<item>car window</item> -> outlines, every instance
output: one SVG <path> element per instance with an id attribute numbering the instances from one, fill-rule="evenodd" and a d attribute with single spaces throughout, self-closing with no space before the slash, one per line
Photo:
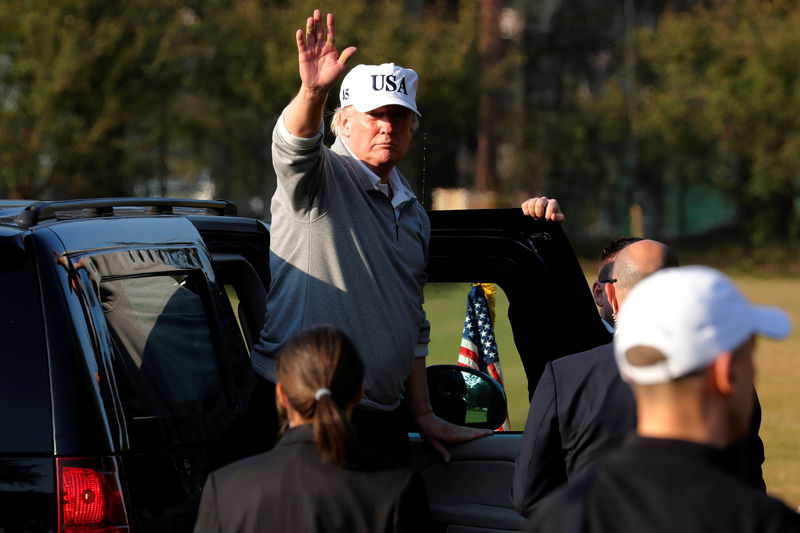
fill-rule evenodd
<path id="1" fill-rule="evenodd" d="M 3 289 L 3 305 L 0 305 L 0 338 L 2 342 L 0 349 L 0 446 L 0 452 L 43 452 L 52 451 L 50 396 L 45 340 L 34 267 L 29 257 L 9 272 L 0 267 L 0 285 Z"/>
<path id="2" fill-rule="evenodd" d="M 239 330 L 245 342 L 248 352 L 257 341 L 265 318 L 266 300 L 266 290 L 264 284 L 248 260 L 239 253 L 213 254 L 213 267 L 217 283 L 223 288 L 236 318 Z"/>
<path id="3" fill-rule="evenodd" d="M 472 288 L 471 283 L 453 283 L 429 282 L 425 289 L 425 310 L 431 325 L 431 339 L 427 361 L 427 365 L 442 364 L 458 364 L 467 310 L 467 298 Z M 499 362 L 508 403 L 510 430 L 515 431 L 523 431 L 528 411 L 528 386 L 521 360 L 515 345 L 508 317 L 508 298 L 499 286 L 491 285 L 496 289 L 493 329 Z"/>
<path id="4" fill-rule="evenodd" d="M 102 306 L 110 332 L 115 354 L 114 363 L 118 386 L 127 390 L 121 395 L 126 415 L 133 418 L 195 414 L 226 410 L 228 406 L 225 376 L 220 366 L 198 278 L 203 275 L 189 272 L 171 273 L 102 280 L 99 286 Z"/>

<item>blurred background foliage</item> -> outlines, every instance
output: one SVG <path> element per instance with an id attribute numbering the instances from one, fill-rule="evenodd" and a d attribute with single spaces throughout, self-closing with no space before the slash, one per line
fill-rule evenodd
<path id="1" fill-rule="evenodd" d="M 747 250 L 769 248 L 792 252 L 800 230 L 800 88 L 796 52 L 800 47 L 800 5 L 790 0 L 671 1 L 655 0 L 358 0 L 319 2 L 276 0 L 129 0 L 121 3 L 98 0 L 4 0 L 0 5 L 0 196 L 14 198 L 59 198 L 136 195 L 217 197 L 235 201 L 243 214 L 268 218 L 268 201 L 275 184 L 268 146 L 274 122 L 299 86 L 293 33 L 316 6 L 336 14 L 338 45 L 360 47 L 352 64 L 393 61 L 416 69 L 420 75 L 421 127 L 401 168 L 428 208 L 435 188 L 460 188 L 492 192 L 494 205 L 508 208 L 531 194 L 558 197 L 567 212 L 570 235 L 577 241 L 637 233 L 657 238 L 731 239 Z M 328 112 L 338 103 L 338 95 L 331 95 Z"/>

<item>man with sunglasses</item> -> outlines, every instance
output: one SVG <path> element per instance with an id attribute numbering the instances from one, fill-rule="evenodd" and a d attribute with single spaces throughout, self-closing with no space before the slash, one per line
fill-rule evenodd
<path id="1" fill-rule="evenodd" d="M 620 251 L 627 246 L 644 239 L 640 237 L 627 236 L 616 239 L 611 242 L 601 251 L 600 258 L 600 265 L 597 280 L 593 282 L 592 291 L 595 302 L 599 310 L 602 322 L 609 332 L 613 334 L 614 328 L 614 315 L 606 296 L 605 286 L 611 279 L 614 260 Z"/>
<path id="2" fill-rule="evenodd" d="M 547 364 L 532 397 L 519 455 L 516 462 L 511 496 L 515 507 L 521 515 L 529 517 L 539 504 L 556 489 L 618 447 L 635 426 L 635 404 L 630 389 L 620 378 L 614 359 L 613 344 L 609 343 L 587 351 L 557 359 Z M 611 276 L 603 285 L 609 308 L 614 314 L 618 311 L 628 291 L 638 282 L 658 270 L 678 264 L 677 257 L 668 246 L 653 240 L 642 240 L 623 246 L 612 263 Z"/>

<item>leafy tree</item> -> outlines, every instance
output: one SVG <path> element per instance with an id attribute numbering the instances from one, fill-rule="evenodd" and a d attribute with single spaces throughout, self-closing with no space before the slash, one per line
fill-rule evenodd
<path id="1" fill-rule="evenodd" d="M 3 99 L 0 109 L 0 135 L 5 148 L 0 155 L 3 187 L 11 197 L 39 197 L 48 193 L 64 196 L 82 196 L 101 191 L 105 194 L 124 194 L 126 190 L 126 166 L 146 145 L 147 138 L 140 139 L 125 126 L 132 122 L 145 121 L 169 108 L 165 96 L 179 79 L 179 71 L 172 68 L 172 61 L 181 56 L 182 49 L 173 47 L 186 29 L 178 2 L 141 0 L 123 3 L 70 0 L 59 2 L 9 0 L 0 5 L 0 56 L 3 66 L 0 76 L 0 93 Z"/>
<path id="2" fill-rule="evenodd" d="M 640 146 L 646 147 L 645 163 L 670 186 L 685 190 L 691 184 L 706 184 L 723 191 L 737 208 L 739 225 L 750 244 L 758 245 L 798 237 L 798 214 L 795 207 L 800 183 L 800 117 L 796 111 L 800 103 L 800 88 L 795 55 L 800 41 L 796 28 L 800 22 L 800 6 L 794 1 L 740 0 L 696 7 L 685 13 L 668 12 L 655 29 L 640 31 L 639 96 L 636 103 L 635 134 Z M 619 79 L 607 88 L 605 99 L 609 103 L 620 86 Z"/>
<path id="3" fill-rule="evenodd" d="M 517 183 L 534 194 L 544 194 L 557 197 L 569 209 L 571 225 L 576 233 L 594 231 L 616 235 L 622 232 L 627 219 L 627 207 L 632 199 L 631 176 L 636 172 L 629 135 L 630 119 L 627 107 L 630 96 L 624 68 L 629 21 L 625 19 L 624 2 L 605 0 L 565 0 L 561 2 L 544 2 L 529 10 L 524 52 L 526 57 L 525 124 L 522 151 L 527 172 Z M 659 15 L 663 2 L 636 2 L 640 20 Z M 610 77 L 621 81 L 615 92 L 603 98 L 604 84 Z"/>
<path id="4" fill-rule="evenodd" d="M 55 3 L 38 0 L 8 0 L 0 4 L 0 172 L 0 194 L 13 197 L 65 197 L 142 194 L 167 196 L 186 193 L 181 184 L 195 186 L 204 179 L 217 197 L 233 199 L 244 213 L 264 215 L 266 198 L 274 186 L 269 149 L 272 126 L 299 86 L 294 33 L 317 4 L 309 1 L 219 0 L 131 0 L 120 4 L 94 0 L 65 0 Z M 419 101 L 423 119 L 418 142 L 412 148 L 402 169 L 420 191 L 424 166 L 430 188 L 456 182 L 455 155 L 475 129 L 475 105 L 480 89 L 474 81 L 477 0 L 420 3 L 416 12 L 408 12 L 403 2 L 352 0 L 333 4 L 340 44 L 360 46 L 354 62 L 372 63 L 392 61 L 416 68 L 421 78 Z M 338 103 L 338 95 L 331 95 L 328 112 Z"/>

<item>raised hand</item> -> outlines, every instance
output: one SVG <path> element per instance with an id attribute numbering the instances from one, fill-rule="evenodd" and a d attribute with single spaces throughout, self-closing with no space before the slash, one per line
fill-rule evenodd
<path id="1" fill-rule="evenodd" d="M 347 60 L 357 51 L 356 47 L 348 47 L 339 54 L 335 45 L 335 27 L 333 14 L 327 13 L 327 38 L 321 18 L 321 13 L 318 9 L 307 19 L 305 33 L 299 28 L 296 33 L 300 77 L 304 88 L 308 90 L 328 92 L 344 72 Z"/>

